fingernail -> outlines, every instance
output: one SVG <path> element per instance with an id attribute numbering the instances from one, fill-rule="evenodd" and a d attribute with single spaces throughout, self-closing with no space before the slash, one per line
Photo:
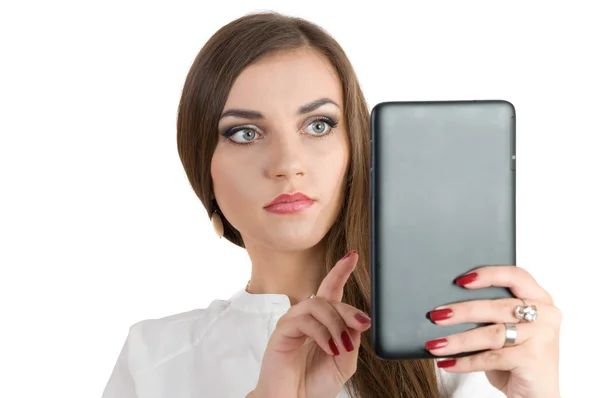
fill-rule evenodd
<path id="1" fill-rule="evenodd" d="M 367 316 L 366 315 L 361 313 L 357 313 L 355 316 L 355 319 L 362 324 L 364 324 L 365 325 L 370 323 L 371 321 L 371 319 Z"/>
<path id="2" fill-rule="evenodd" d="M 445 359 L 447 360 L 442 360 L 437 362 L 438 369 L 439 368 L 446 368 L 454 366 L 456 363 L 457 362 L 456 359 Z"/>
<path id="3" fill-rule="evenodd" d="M 475 281 L 478 277 L 478 273 L 474 272 L 462 276 L 456 279 L 456 284 L 459 286 L 464 286 Z"/>
<path id="4" fill-rule="evenodd" d="M 431 321 L 439 321 L 447 319 L 451 317 L 452 317 L 453 313 L 452 309 L 448 308 L 447 309 L 443 309 L 435 310 L 429 312 L 429 317 Z"/>
<path id="5" fill-rule="evenodd" d="M 358 253 L 356 252 L 358 251 L 354 250 L 349 252 L 342 258 L 342 260 L 346 259 L 352 255 L 354 253 Z"/>
<path id="6" fill-rule="evenodd" d="M 442 348 L 447 346 L 448 344 L 448 340 L 444 338 L 440 339 L 438 339 L 429 341 L 425 343 L 426 350 L 430 350 Z"/>
<path id="7" fill-rule="evenodd" d="M 339 356 L 340 355 L 339 350 L 333 339 L 331 338 L 329 341 L 329 346 L 331 350 L 335 356 Z"/>
<path id="8" fill-rule="evenodd" d="M 342 332 L 341 337 L 344 347 L 346 350 L 346 351 L 350 352 L 354 350 L 354 347 L 350 337 L 347 331 L 343 331 L 345 332 Z"/>

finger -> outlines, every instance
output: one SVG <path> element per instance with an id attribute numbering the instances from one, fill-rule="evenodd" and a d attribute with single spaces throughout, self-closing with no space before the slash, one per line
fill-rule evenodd
<path id="1" fill-rule="evenodd" d="M 331 333 L 326 326 L 309 314 L 304 314 L 297 317 L 284 319 L 284 316 L 280 319 L 269 343 L 274 345 L 274 350 L 281 352 L 287 352 L 296 350 L 303 345 L 307 337 L 312 338 L 323 351 L 334 356 L 340 355 L 340 351 Z"/>
<path id="2" fill-rule="evenodd" d="M 446 359 L 437 361 L 437 366 L 444 369 L 449 372 L 456 373 L 468 373 L 482 371 L 486 372 L 495 370 L 504 371 L 514 371 L 522 361 L 518 346 L 504 348 L 499 350 L 492 350 L 465 357 L 453 359 Z"/>
<path id="3" fill-rule="evenodd" d="M 492 325 L 475 328 L 464 332 L 438 339 L 426 342 L 425 345 L 426 349 L 436 356 L 447 356 L 460 353 L 473 352 L 483 350 L 497 350 L 504 347 L 506 339 L 506 328 L 505 324 L 494 324 Z M 517 337 L 514 344 L 519 345 L 523 344 L 534 336 L 538 336 L 543 328 L 531 323 L 522 323 L 516 325 L 517 333 Z"/>
<path id="4" fill-rule="evenodd" d="M 515 314 L 516 307 L 524 305 L 520 299 L 507 298 L 505 299 L 483 300 L 473 300 L 441 306 L 428 313 L 428 318 L 433 322 L 439 325 L 450 325 L 462 323 L 517 323 L 522 321 Z M 555 325 L 560 324 L 561 320 L 561 315 L 557 308 L 540 301 L 534 300 L 527 300 L 527 305 L 535 306 L 537 310 L 537 315 L 536 322 L 545 323 Z"/>
<path id="5" fill-rule="evenodd" d="M 480 268 L 456 279 L 456 284 L 469 289 L 475 289 L 493 286 L 504 287 L 509 288 L 513 294 L 517 297 L 525 299 L 535 299 L 552 304 L 552 298 L 537 282 L 530 273 L 523 269 L 515 266 L 498 265 L 496 266 L 488 266 Z"/>
<path id="6" fill-rule="evenodd" d="M 340 302 L 333 301 L 329 301 L 329 305 L 331 305 L 340 315 L 348 327 L 361 332 L 366 330 L 370 327 L 372 322 L 370 318 L 367 314 L 348 304 Z"/>
<path id="7" fill-rule="evenodd" d="M 361 338 L 362 332 L 358 331 L 354 329 L 349 329 L 349 333 L 352 341 L 356 348 L 358 348 L 361 344 Z"/>
<path id="8" fill-rule="evenodd" d="M 343 294 L 344 285 L 355 268 L 358 261 L 358 255 L 356 251 L 351 251 L 344 258 L 340 259 L 323 280 L 317 292 L 317 296 L 323 297 L 329 300 L 341 301 Z"/>
<path id="9" fill-rule="evenodd" d="M 341 324 L 345 327 L 363 331 L 367 329 L 371 326 L 371 320 L 368 315 L 349 304 L 325 299 L 319 296 L 303 301 L 294 306 L 288 311 L 287 316 L 294 317 L 304 313 L 310 313 L 321 322 L 326 323 L 330 317 L 341 318 Z M 327 306 L 322 306 L 323 302 Z"/>
<path id="10" fill-rule="evenodd" d="M 361 344 L 361 334 L 371 327 L 371 319 L 363 312 L 348 304 L 334 301 L 329 301 L 330 305 L 335 308 L 342 317 L 346 323 L 349 336 L 345 336 L 344 347 L 348 346 L 353 348 L 346 351 L 354 352 L 354 355 L 358 355 L 358 349 Z M 353 374 L 354 370 L 347 374 Z"/>
<path id="11" fill-rule="evenodd" d="M 361 343 L 361 337 L 362 333 L 354 329 L 349 329 L 350 338 L 356 350 L 348 354 L 348 360 L 343 363 L 338 364 L 343 375 L 352 375 L 356 373 L 357 367 L 357 358 L 359 354 L 359 350 Z"/>
<path id="12" fill-rule="evenodd" d="M 326 327 L 334 338 L 339 347 L 344 347 L 348 352 L 353 351 L 354 346 L 349 338 L 349 327 L 360 331 L 364 331 L 370 327 L 370 322 L 364 322 L 363 319 L 366 315 L 352 306 L 344 303 L 329 301 L 318 296 L 312 299 L 305 300 L 292 307 L 285 316 L 293 318 L 309 313 Z"/>
<path id="13" fill-rule="evenodd" d="M 332 306 L 328 304 L 327 300 L 318 296 L 314 298 L 305 300 L 292 307 L 284 317 L 291 319 L 302 318 L 305 314 L 309 314 L 326 328 L 329 332 L 337 346 L 346 348 L 346 351 L 351 351 L 354 346 L 348 345 L 347 330 L 348 329 L 345 321 L 342 317 Z"/>

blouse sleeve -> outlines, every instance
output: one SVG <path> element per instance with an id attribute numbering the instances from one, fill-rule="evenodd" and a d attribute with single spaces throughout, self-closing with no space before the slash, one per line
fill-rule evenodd
<path id="1" fill-rule="evenodd" d="M 132 376 L 129 364 L 129 334 L 122 348 L 115 365 L 103 392 L 102 398 L 137 398 L 134 380 Z"/>

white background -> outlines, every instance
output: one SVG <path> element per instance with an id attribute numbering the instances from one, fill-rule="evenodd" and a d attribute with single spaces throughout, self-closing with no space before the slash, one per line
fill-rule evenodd
<path id="1" fill-rule="evenodd" d="M 561 345 L 561 381 L 563 397 L 597 396 L 598 322 L 598 288 L 600 204 L 599 49 L 600 25 L 591 3 L 565 2 L 560 6 L 541 1 L 532 5 L 503 1 L 481 3 L 374 1 L 353 5 L 346 1 L 304 1 L 290 2 L 273 1 L 163 2 L 103 1 L 3 2 L 0 11 L 0 287 L 1 322 L 0 397 L 99 397 L 131 324 L 143 319 L 160 317 L 208 305 L 213 298 L 227 298 L 245 285 L 251 271 L 246 253 L 214 235 L 204 210 L 188 184 L 176 150 L 176 110 L 186 73 L 200 48 L 219 27 L 244 14 L 257 9 L 271 9 L 303 17 L 322 25 L 342 44 L 355 68 L 370 106 L 385 100 L 507 99 L 517 107 L 518 265 L 528 269 L 553 296 L 564 314 Z"/>

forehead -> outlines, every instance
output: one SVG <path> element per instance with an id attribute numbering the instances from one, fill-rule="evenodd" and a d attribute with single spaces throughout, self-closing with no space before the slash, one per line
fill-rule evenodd
<path id="1" fill-rule="evenodd" d="M 303 49 L 281 53 L 271 54 L 244 69 L 233 84 L 224 108 L 234 107 L 255 109 L 267 114 L 271 113 L 275 114 L 280 113 L 290 114 L 295 113 L 299 106 L 319 98 L 329 98 L 337 102 L 342 108 L 342 89 L 340 80 L 333 67 L 325 57 L 313 50 Z"/>

